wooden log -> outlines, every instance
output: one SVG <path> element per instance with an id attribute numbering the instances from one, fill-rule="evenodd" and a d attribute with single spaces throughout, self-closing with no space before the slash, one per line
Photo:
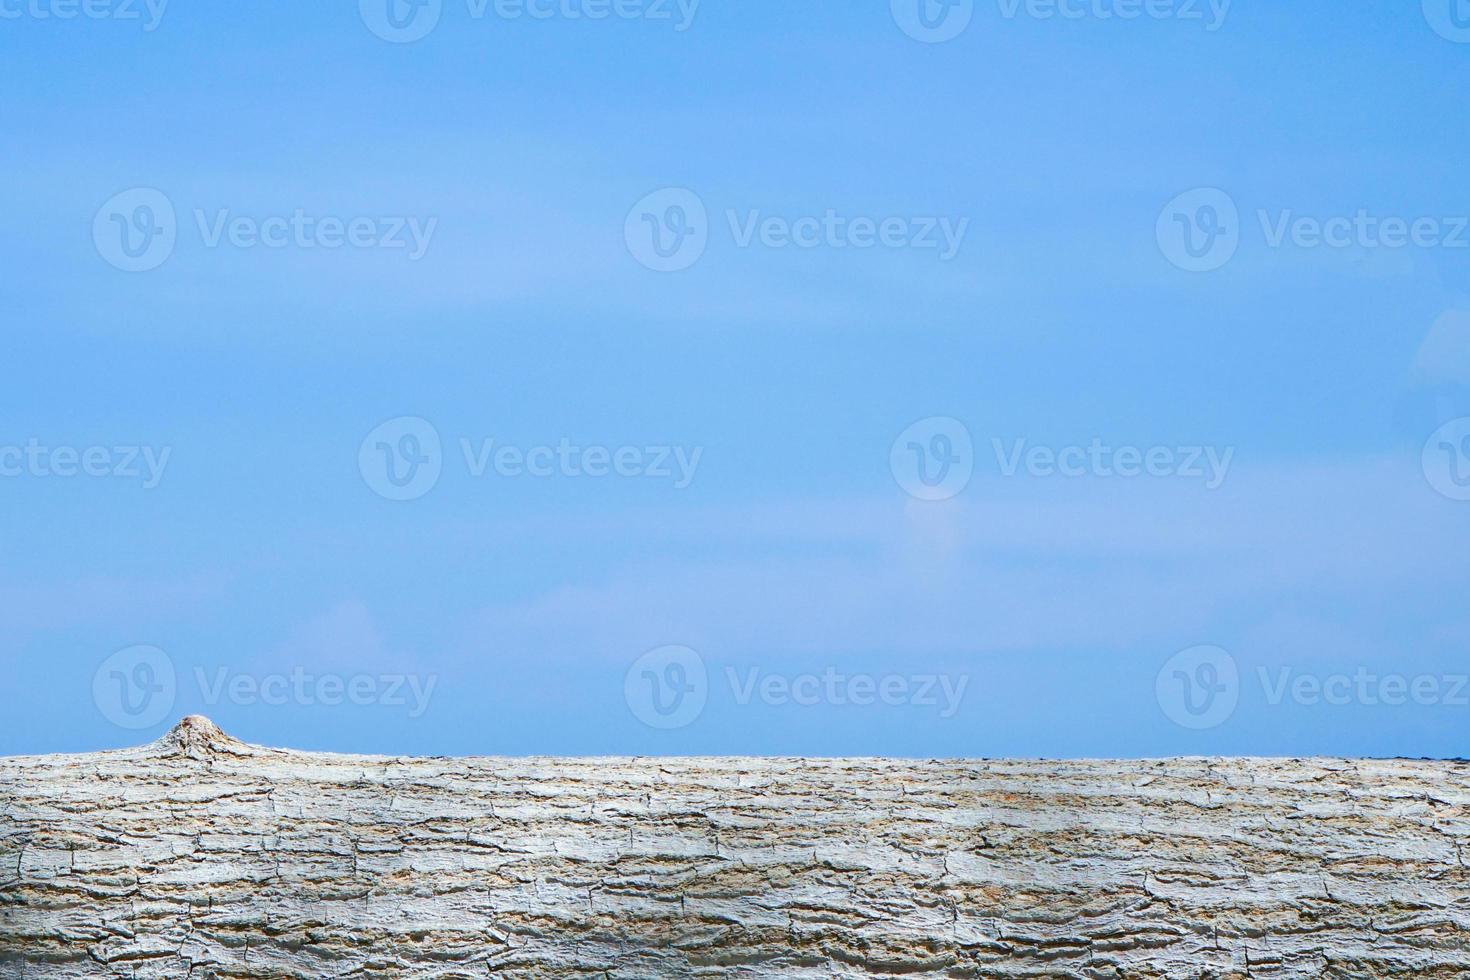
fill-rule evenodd
<path id="1" fill-rule="evenodd" d="M 119 752 L 0 760 L 0 977 L 13 978 L 947 977 L 1465 977 L 1470 970 L 1470 876 L 1462 860 L 1470 823 L 1470 772 L 1462 762 L 1202 759 L 1102 762 L 755 759 L 408 759 L 301 753 L 246 745 L 193 717 L 155 744 Z"/>

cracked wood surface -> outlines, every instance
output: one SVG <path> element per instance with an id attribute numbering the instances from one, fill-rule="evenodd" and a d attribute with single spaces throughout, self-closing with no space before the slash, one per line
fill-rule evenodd
<path id="1" fill-rule="evenodd" d="M 1470 768 L 1460 762 L 1194 759 L 1138 762 L 930 761 L 755 759 L 406 759 L 299 753 L 244 745 L 201 719 L 188 719 L 161 741 L 135 750 L 0 760 L 0 977 L 239 978 L 416 977 L 1463 977 L 1470 974 L 1470 878 L 1461 858 L 1470 824 Z"/>

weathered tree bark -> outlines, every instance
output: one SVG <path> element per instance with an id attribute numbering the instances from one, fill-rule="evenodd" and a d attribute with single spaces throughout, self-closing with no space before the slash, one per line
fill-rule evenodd
<path id="1" fill-rule="evenodd" d="M 405 759 L 306 754 L 247 746 L 192 718 L 158 743 L 130 751 L 0 760 L 0 976 L 169 978 L 478 977 L 1464 977 L 1470 969 L 1470 879 L 1460 853 L 1470 827 L 1470 772 L 1463 763 L 1394 761 L 935 762 L 762 759 Z"/>

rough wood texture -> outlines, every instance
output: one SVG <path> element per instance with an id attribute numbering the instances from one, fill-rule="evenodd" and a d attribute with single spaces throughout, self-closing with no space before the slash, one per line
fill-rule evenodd
<path id="1" fill-rule="evenodd" d="M 297 753 L 247 746 L 192 718 L 155 745 L 112 753 L 0 760 L 0 976 L 11 977 L 883 977 L 1463 977 L 1470 968 L 1470 879 L 1460 857 L 1470 823 L 1470 774 L 1462 763 L 1391 761 L 928 762 L 723 759 L 396 759 Z"/>

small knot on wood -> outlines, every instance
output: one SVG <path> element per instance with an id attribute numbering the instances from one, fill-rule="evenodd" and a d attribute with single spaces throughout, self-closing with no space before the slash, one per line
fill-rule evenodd
<path id="1" fill-rule="evenodd" d="M 183 755 L 197 759 L 207 758 L 222 753 L 238 755 L 249 755 L 249 746 L 228 735 L 205 716 L 191 715 L 183 719 L 155 745 L 166 754 Z"/>

